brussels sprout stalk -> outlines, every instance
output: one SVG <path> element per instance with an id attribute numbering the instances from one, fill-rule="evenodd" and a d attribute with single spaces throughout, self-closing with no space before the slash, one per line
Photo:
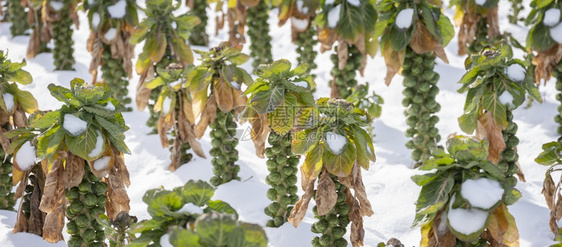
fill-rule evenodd
<path id="1" fill-rule="evenodd" d="M 431 150 L 436 147 L 441 138 L 438 130 L 435 126 L 439 119 L 435 114 L 440 110 L 440 105 L 434 100 L 440 89 L 436 85 L 439 79 L 439 75 L 433 71 L 435 56 L 431 53 L 418 54 L 408 47 L 406 51 L 406 57 L 403 66 L 403 73 L 404 78 L 403 83 L 405 87 L 403 93 L 405 97 L 402 102 L 403 106 L 408 108 L 404 112 L 409 129 L 406 132 L 406 136 L 413 139 L 406 143 L 407 148 L 412 149 L 412 159 L 416 162 L 415 167 L 417 167 L 427 160 L 431 155 Z"/>
<path id="2" fill-rule="evenodd" d="M 116 58 L 112 57 L 111 53 L 110 46 L 104 43 L 104 48 L 102 54 L 102 60 L 104 61 L 101 66 L 102 75 L 103 81 L 107 84 L 114 99 L 118 100 L 122 104 L 118 108 L 122 111 L 132 111 L 132 107 L 125 107 L 132 102 L 128 95 L 128 91 L 127 86 L 129 85 L 128 80 L 129 76 L 123 67 L 123 58 Z"/>
<path id="3" fill-rule="evenodd" d="M 348 45 L 348 53 L 349 52 L 347 60 L 343 69 L 340 69 L 339 66 L 340 62 L 338 56 L 338 47 L 336 46 L 334 47 L 335 53 L 331 55 L 330 59 L 331 59 L 334 65 L 331 72 L 333 79 L 330 86 L 332 87 L 332 97 L 335 97 L 344 99 L 351 95 L 351 89 L 357 85 L 356 75 L 356 71 L 360 69 L 363 56 L 360 52 L 355 45 Z M 340 44 L 342 45 L 346 45 L 348 44 Z"/>
<path id="4" fill-rule="evenodd" d="M 14 198 L 14 193 L 12 193 L 12 168 L 13 166 L 11 162 L 11 156 L 6 154 L 0 147 L 0 149 L 4 155 L 2 156 L 3 160 L 2 164 L 0 166 L 0 209 L 14 211 L 14 206 L 16 202 Z"/>
<path id="5" fill-rule="evenodd" d="M 70 8 L 67 2 L 66 4 L 66 8 L 63 8 L 60 13 L 60 20 L 52 22 L 54 43 L 54 48 L 53 52 L 54 62 L 56 70 L 73 70 L 73 66 L 75 63 L 74 56 L 73 58 L 74 51 L 73 47 L 74 43 L 72 38 L 73 32 L 72 26 L 73 22 L 69 14 Z"/>
<path id="6" fill-rule="evenodd" d="M 192 9 L 193 13 L 201 20 L 201 23 L 195 26 L 189 38 L 189 43 L 192 45 L 207 46 L 209 38 L 206 32 L 207 21 L 208 19 L 206 12 L 207 4 L 207 0 L 193 0 L 193 4 Z"/>
<path id="7" fill-rule="evenodd" d="M 29 25 L 27 21 L 25 21 L 27 18 L 27 14 L 24 8 L 21 4 L 21 0 L 7 0 L 9 13 L 8 17 L 8 21 L 12 24 L 10 27 L 10 32 L 12 36 L 24 35 L 26 30 L 29 29 Z"/>
<path id="8" fill-rule="evenodd" d="M 234 121 L 234 112 L 224 112 L 219 109 L 217 109 L 216 117 L 213 122 L 208 125 L 212 128 L 210 134 L 212 139 L 211 143 L 213 148 L 209 151 L 212 157 L 213 172 L 215 176 L 210 179 L 211 185 L 216 186 L 223 184 L 235 179 L 240 180 L 238 174 L 240 167 L 236 163 L 238 160 L 238 151 L 236 148 L 239 139 L 235 137 L 237 124 Z"/>
<path id="9" fill-rule="evenodd" d="M 67 231 L 70 235 L 68 242 L 68 247 L 105 246 L 103 244 L 105 237 L 103 226 L 95 220 L 99 215 L 104 213 L 105 209 L 107 185 L 98 178 L 92 173 L 88 164 L 84 160 L 84 175 L 81 183 L 77 186 L 73 187 L 66 191 L 66 196 L 69 203 L 66 209 L 66 216 L 69 221 L 67 224 Z"/>
<path id="10" fill-rule="evenodd" d="M 335 185 L 337 196 L 337 200 L 335 206 L 326 214 L 322 216 L 318 215 L 317 206 L 312 207 L 315 218 L 319 220 L 313 224 L 311 228 L 311 232 L 321 234 L 321 237 L 314 237 L 311 242 L 313 247 L 329 246 L 334 247 L 344 247 L 348 245 L 348 241 L 343 238 L 346 232 L 346 228 L 350 222 L 349 216 L 348 215 L 350 211 L 350 206 L 346 204 L 347 197 L 346 192 L 347 189 L 345 185 L 341 184 L 336 176 L 330 175 L 331 178 Z"/>
<path id="11" fill-rule="evenodd" d="M 268 158 L 267 167 L 270 173 L 266 178 L 266 183 L 272 187 L 267 191 L 267 196 L 272 202 L 265 210 L 266 215 L 270 216 L 274 219 L 268 221 L 266 226 L 271 227 L 279 227 L 285 223 L 294 205 L 298 200 L 297 193 L 298 189 L 296 185 L 299 160 L 291 151 L 291 136 L 289 132 L 285 134 L 280 134 L 272 130 L 267 140 L 271 146 L 265 149 L 265 154 Z"/>
<path id="12" fill-rule="evenodd" d="M 259 0 L 259 3 L 255 6 L 248 9 L 247 14 L 248 35 L 249 35 L 251 43 L 250 46 L 250 57 L 253 58 L 252 66 L 257 69 L 260 64 L 268 64 L 272 62 L 271 44 L 270 43 L 272 39 L 269 33 L 269 27 L 268 22 L 269 16 L 268 3 L 264 0 Z"/>
<path id="13" fill-rule="evenodd" d="M 309 73 L 313 70 L 317 68 L 317 64 L 315 63 L 315 59 L 318 53 L 313 49 L 318 43 L 318 39 L 315 39 L 316 31 L 313 26 L 309 24 L 308 28 L 305 31 L 298 33 L 295 43 L 297 47 L 296 51 L 298 55 L 297 58 L 298 64 L 308 63 L 307 73 L 311 75 L 314 79 L 316 76 L 315 74 Z"/>

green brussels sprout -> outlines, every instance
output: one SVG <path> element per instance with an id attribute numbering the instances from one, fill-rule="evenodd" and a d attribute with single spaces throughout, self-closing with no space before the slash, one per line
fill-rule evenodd
<path id="1" fill-rule="evenodd" d="M 105 205 L 106 201 L 107 203 L 107 197 L 105 195 L 102 195 L 98 196 L 97 200 L 97 204 L 100 205 Z"/>
<path id="2" fill-rule="evenodd" d="M 426 93 L 428 93 L 431 87 L 431 84 L 427 83 L 419 83 L 418 88 L 417 88 L 419 92 Z"/>
<path id="3" fill-rule="evenodd" d="M 274 203 L 271 203 L 268 207 L 271 212 L 277 212 L 279 210 L 280 206 L 281 205 L 277 202 L 272 202 Z"/>
<path id="4" fill-rule="evenodd" d="M 320 246 L 320 241 L 319 237 L 314 237 L 311 242 L 313 247 L 320 247 L 321 245 Z"/>
<path id="5" fill-rule="evenodd" d="M 414 64 L 418 65 L 423 63 L 423 58 L 421 56 L 417 56 L 412 59 L 412 60 Z"/>
<path id="6" fill-rule="evenodd" d="M 419 94 L 415 95 L 413 98 L 413 102 L 416 104 L 422 104 L 424 100 L 424 99 L 423 95 Z"/>
<path id="7" fill-rule="evenodd" d="M 276 172 L 271 172 L 267 177 L 274 183 L 280 182 L 279 181 L 282 177 L 280 173 Z"/>
<path id="8" fill-rule="evenodd" d="M 284 195 L 286 196 L 281 197 L 280 203 L 283 205 L 288 205 L 292 204 L 292 201 L 290 196 Z"/>
<path id="9" fill-rule="evenodd" d="M 416 146 L 418 146 L 422 144 L 424 140 L 424 136 L 420 134 L 415 134 L 412 140 L 413 144 Z"/>
<path id="10" fill-rule="evenodd" d="M 342 226 L 346 226 L 348 225 L 350 221 L 348 217 L 339 217 L 339 224 Z"/>
<path id="11" fill-rule="evenodd" d="M 517 132 L 518 127 L 514 122 L 510 122 L 507 127 L 506 130 L 507 133 L 513 133 L 513 134 Z"/>
<path id="12" fill-rule="evenodd" d="M 410 60 L 405 60 L 403 64 L 402 65 L 403 70 L 409 70 L 411 68 L 412 62 L 411 64 Z"/>
<path id="13" fill-rule="evenodd" d="M 299 159 L 295 157 L 292 157 L 288 159 L 288 164 L 292 166 L 296 166 L 298 165 L 300 161 Z M 298 171 L 298 168 L 294 168 L 296 169 L 296 172 L 293 173 L 299 172 Z"/>
<path id="14" fill-rule="evenodd" d="M 346 240 L 342 238 L 338 238 L 340 239 L 336 239 L 334 242 L 336 247 L 346 247 L 348 244 Z"/>
<path id="15" fill-rule="evenodd" d="M 265 155 L 268 157 L 272 157 L 274 154 L 272 149 L 270 148 L 266 148 L 265 151 Z"/>
<path id="16" fill-rule="evenodd" d="M 210 181 L 211 185 L 215 186 L 215 187 L 221 184 L 220 181 L 221 180 L 217 177 L 212 177 L 211 179 L 210 177 L 209 183 Z M 267 183 L 267 179 L 266 177 L 266 181 Z"/>
<path id="17" fill-rule="evenodd" d="M 212 147 L 216 148 L 219 148 L 222 144 L 222 142 L 218 139 L 214 139 L 211 141 Z"/>
<path id="18" fill-rule="evenodd" d="M 269 190 L 268 188 L 267 195 L 268 199 L 273 200 L 271 201 L 276 200 L 277 196 L 277 192 L 274 188 L 270 188 Z"/>
<path id="19" fill-rule="evenodd" d="M 273 219 L 274 224 L 276 227 L 280 226 L 284 224 L 284 220 L 283 217 L 279 216 L 275 216 Z"/>
<path id="20" fill-rule="evenodd" d="M 332 236 L 336 239 L 342 238 L 345 234 L 346 233 L 346 229 L 342 227 L 334 227 L 332 230 Z"/>
<path id="21" fill-rule="evenodd" d="M 413 76 L 418 76 L 420 73 L 421 72 L 421 68 L 418 66 L 414 66 L 410 69 L 412 70 L 410 71 Z"/>
<path id="22" fill-rule="evenodd" d="M 98 199 L 96 195 L 92 194 L 88 194 L 84 196 L 84 200 L 83 201 L 86 207 L 92 207 L 96 205 L 97 203 L 97 199 Z"/>
<path id="23" fill-rule="evenodd" d="M 74 213 L 75 214 L 81 212 L 84 207 L 83 207 L 82 203 L 78 200 L 74 200 L 71 204 L 70 202 L 69 208 L 70 212 Z"/>
<path id="24" fill-rule="evenodd" d="M 331 244 L 331 239 L 329 235 L 321 235 L 319 243 L 320 241 L 321 246 L 331 246 L 332 242 Z"/>
<path id="25" fill-rule="evenodd" d="M 91 184 L 87 182 L 83 182 L 79 184 L 78 188 L 80 192 L 84 194 L 85 193 L 91 193 L 92 191 Z"/>
<path id="26" fill-rule="evenodd" d="M 409 116 L 406 120 L 407 125 L 411 126 L 415 126 L 416 125 L 418 120 L 416 116 Z"/>
<path id="27" fill-rule="evenodd" d="M 285 156 L 281 155 L 282 156 L 277 156 L 275 160 L 276 160 L 276 163 L 282 165 L 283 163 L 283 165 L 287 163 L 287 159 L 289 159 Z"/>
<path id="28" fill-rule="evenodd" d="M 338 205 L 337 208 L 337 212 L 342 215 L 347 215 L 350 211 L 350 206 L 346 204 L 341 204 L 343 205 Z"/>
<path id="29" fill-rule="evenodd" d="M 500 161 L 497 166 L 498 166 L 498 167 L 501 171 L 505 173 L 507 172 L 509 168 L 509 164 L 508 162 L 504 160 L 500 160 Z"/>
<path id="30" fill-rule="evenodd" d="M 102 182 L 98 182 L 93 185 L 93 190 L 96 195 L 100 196 L 105 194 L 107 190 L 107 184 Z"/>
<path id="31" fill-rule="evenodd" d="M 286 179 L 286 182 L 289 184 L 296 184 L 297 182 L 297 176 L 295 175 L 290 175 L 292 176 L 288 176 Z"/>
<path id="32" fill-rule="evenodd" d="M 79 228 L 84 228 L 88 226 L 89 225 L 89 221 L 87 217 L 88 216 L 82 215 L 78 215 L 75 220 L 76 224 Z"/>
<path id="33" fill-rule="evenodd" d="M 70 247 L 81 247 L 83 243 L 83 241 L 80 237 L 74 236 L 72 236 L 70 240 L 69 238 L 68 245 Z"/>
<path id="34" fill-rule="evenodd" d="M 508 162 L 516 162 L 518 158 L 518 156 L 516 152 L 512 149 L 505 149 L 501 154 L 502 158 Z"/>
<path id="35" fill-rule="evenodd" d="M 298 203 L 299 197 L 295 194 L 291 194 L 293 195 L 290 195 L 291 204 L 295 204 L 297 201 Z"/>
<path id="36" fill-rule="evenodd" d="M 83 234 L 82 235 L 82 236 L 86 242 L 90 242 L 94 241 L 96 237 L 96 233 L 95 231 L 91 229 L 86 229 L 88 230 L 85 230 Z"/>
<path id="37" fill-rule="evenodd" d="M 412 99 L 410 98 L 404 98 L 401 103 L 402 103 L 402 106 L 407 107 L 411 104 Z"/>
<path id="38" fill-rule="evenodd" d="M 509 177 L 507 177 L 506 180 L 508 185 L 512 187 L 515 187 L 517 183 L 517 179 L 515 177 L 511 176 Z"/>
<path id="39" fill-rule="evenodd" d="M 420 160 L 422 154 L 422 150 L 415 148 L 417 149 L 414 149 L 411 156 L 412 160 Z"/>
<path id="40" fill-rule="evenodd" d="M 415 92 L 410 88 L 405 88 L 402 93 L 403 93 L 403 94 L 405 98 L 410 98 L 414 96 Z"/>
<path id="41" fill-rule="evenodd" d="M 512 148 L 516 147 L 519 143 L 519 139 L 515 136 L 512 136 L 507 140 L 506 145 L 508 148 Z"/>

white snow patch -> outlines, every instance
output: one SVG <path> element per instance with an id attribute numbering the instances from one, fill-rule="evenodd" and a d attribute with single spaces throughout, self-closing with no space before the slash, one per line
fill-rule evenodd
<path id="1" fill-rule="evenodd" d="M 483 228 L 485 224 L 489 214 L 488 212 L 474 208 L 470 209 L 465 209 L 459 208 L 453 210 L 452 205 L 455 200 L 455 196 L 452 196 L 447 217 L 449 225 L 455 230 L 460 233 L 467 235 L 473 234 Z"/>
<path id="2" fill-rule="evenodd" d="M 517 64 L 513 64 L 509 66 L 506 71 L 508 77 L 515 82 L 522 82 L 525 78 L 526 74 L 526 70 L 521 65 Z"/>
<path id="3" fill-rule="evenodd" d="M 63 2 L 55 1 L 49 1 L 49 3 L 53 10 L 54 10 L 58 12 L 60 10 L 64 7 L 64 3 Z"/>
<path id="4" fill-rule="evenodd" d="M 334 28 L 336 27 L 340 17 L 341 5 L 337 5 L 328 12 L 328 24 L 329 28 Z"/>
<path id="5" fill-rule="evenodd" d="M 358 7 L 360 5 L 360 1 L 358 0 L 347 0 L 348 3 L 354 6 Z"/>
<path id="6" fill-rule="evenodd" d="M 334 154 L 338 155 L 342 153 L 343 152 L 343 148 L 347 143 L 347 137 L 344 136 L 334 132 L 327 132 L 326 134 L 326 138 L 325 142 L 329 147 L 329 148 L 335 152 Z"/>
<path id="7" fill-rule="evenodd" d="M 241 86 L 241 84 L 235 81 L 230 81 L 231 86 L 238 90 L 240 90 Z"/>
<path id="8" fill-rule="evenodd" d="M 478 179 L 469 179 L 464 182 L 461 186 L 461 193 L 462 197 L 466 199 L 472 206 L 484 209 L 489 209 L 497 203 L 502 198 L 504 191 L 499 182 L 486 178 L 480 178 Z"/>
<path id="9" fill-rule="evenodd" d="M 360 120 L 367 121 L 367 117 L 364 115 L 363 115 L 358 118 L 362 119 Z"/>
<path id="10" fill-rule="evenodd" d="M 308 83 L 305 81 L 292 81 L 291 83 L 299 87 L 308 88 Z"/>
<path id="11" fill-rule="evenodd" d="M 22 171 L 26 171 L 30 169 L 35 163 L 36 155 L 35 149 L 36 148 L 31 145 L 30 141 L 27 141 L 21 146 L 15 155 L 15 161 L 18 165 L 19 167 Z"/>
<path id="12" fill-rule="evenodd" d="M 179 79 L 175 81 L 170 83 L 170 85 L 169 83 L 170 87 L 174 88 L 176 86 L 181 83 L 183 82 L 181 81 L 183 80 Z"/>
<path id="13" fill-rule="evenodd" d="M 159 242 L 162 247 L 173 247 L 173 246 L 170 242 L 169 238 L 170 238 L 169 234 L 165 234 L 160 238 L 160 242 Z"/>
<path id="14" fill-rule="evenodd" d="M 98 171 L 105 169 L 109 164 L 111 157 L 109 156 L 104 156 L 94 161 L 94 169 Z"/>
<path id="15" fill-rule="evenodd" d="M 8 93 L 4 93 L 3 96 L 4 101 L 7 111 L 10 112 L 14 110 L 15 106 L 14 96 L 12 94 Z"/>
<path id="16" fill-rule="evenodd" d="M 506 105 L 513 106 L 512 102 L 514 98 L 511 93 L 506 90 L 498 97 L 499 100 L 502 105 Z"/>
<path id="17" fill-rule="evenodd" d="M 111 17 L 115 19 L 120 19 L 124 17 L 126 13 L 126 2 L 125 0 L 121 0 L 111 6 L 107 7 L 107 9 Z"/>
<path id="18" fill-rule="evenodd" d="M 116 107 L 115 109 L 115 105 L 111 102 L 109 102 L 103 107 L 106 109 L 110 111 L 115 111 Z"/>
<path id="19" fill-rule="evenodd" d="M 448 229 L 447 224 L 447 215 L 444 213 L 442 213 L 440 218 L 440 222 L 437 228 L 437 232 L 439 236 L 441 236 L 446 233 L 447 229 Z"/>
<path id="20" fill-rule="evenodd" d="M 335 0 L 326 0 L 325 3 L 325 5 L 330 5 L 334 4 Z"/>
<path id="21" fill-rule="evenodd" d="M 308 20 L 306 19 L 299 19 L 293 16 L 292 18 L 291 16 L 291 22 L 294 27 L 300 30 L 303 30 L 307 28 L 308 26 Z"/>
<path id="22" fill-rule="evenodd" d="M 193 204 L 194 203 L 186 203 L 182 208 L 177 211 L 180 212 L 185 212 L 190 213 L 203 214 L 204 212 L 202 208 Z"/>
<path id="23" fill-rule="evenodd" d="M 92 27 L 93 29 L 97 29 L 100 21 L 101 19 L 99 13 L 93 13 L 92 18 Z"/>
<path id="24" fill-rule="evenodd" d="M 114 39 L 116 37 L 117 33 L 117 32 L 116 28 L 111 28 L 109 29 L 108 29 L 106 33 L 104 35 L 105 39 L 109 41 Z"/>
<path id="25" fill-rule="evenodd" d="M 555 8 L 551 8 L 545 12 L 543 20 L 543 24 L 550 27 L 557 25 L 559 22 L 560 24 L 560 9 Z"/>
<path id="26" fill-rule="evenodd" d="M 558 43 L 561 44 L 562 42 L 562 23 L 559 23 L 559 24 L 555 26 L 550 28 L 550 34 L 553 39 Z"/>
<path id="27" fill-rule="evenodd" d="M 406 8 L 408 9 L 404 9 L 399 12 L 396 17 L 395 24 L 398 28 L 403 29 L 408 29 L 411 25 L 412 23 L 414 10 L 411 8 Z"/>
<path id="28" fill-rule="evenodd" d="M 173 29 L 176 29 L 177 27 L 177 23 L 174 21 L 170 24 Z"/>
<path id="29" fill-rule="evenodd" d="M 476 4 L 481 6 L 485 4 L 487 0 L 475 0 Z"/>
<path id="30" fill-rule="evenodd" d="M 86 131 L 88 123 L 81 119 L 71 114 L 66 114 L 65 113 L 64 118 L 63 128 L 67 130 L 72 136 L 77 136 L 81 134 L 85 131 Z"/>
<path id="31" fill-rule="evenodd" d="M 103 150 L 103 147 L 104 145 L 102 133 L 98 130 L 97 131 L 97 135 L 98 135 L 96 139 L 96 144 L 94 148 L 88 155 L 90 157 L 96 157 L 100 155 Z M 109 104 L 111 104 L 110 102 Z"/>
<path id="32" fill-rule="evenodd" d="M 304 12 L 303 11 L 303 4 L 304 4 L 303 0 L 297 0 L 296 3 L 296 5 L 298 12 L 302 13 L 306 13 Z"/>
<path id="33" fill-rule="evenodd" d="M 169 112 L 171 103 L 172 101 L 172 99 L 168 97 L 165 97 L 163 101 L 162 110 L 164 115 L 165 115 Z"/>

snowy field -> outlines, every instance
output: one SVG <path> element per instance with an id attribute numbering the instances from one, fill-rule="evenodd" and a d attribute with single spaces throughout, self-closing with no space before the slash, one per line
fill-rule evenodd
<path id="1" fill-rule="evenodd" d="M 410 180 L 410 176 L 421 173 L 411 169 L 410 151 L 404 145 L 407 140 L 404 133 L 407 127 L 403 113 L 401 76 L 396 76 L 389 87 L 384 85 L 385 68 L 383 59 L 378 55 L 373 59 L 369 59 L 364 77 L 358 81 L 369 84 L 385 101 L 381 118 L 376 120 L 374 124 L 376 134 L 374 138 L 377 160 L 363 176 L 367 192 L 375 214 L 365 220 L 365 246 L 372 247 L 393 237 L 400 239 L 406 246 L 419 246 L 420 227 L 411 227 L 414 218 L 416 201 L 420 188 Z M 552 244 L 554 236 L 548 227 L 549 211 L 541 194 L 543 180 L 546 169 L 532 161 L 541 152 L 541 144 L 558 139 L 554 118 L 557 105 L 554 81 L 550 81 L 547 85 L 540 88 L 543 104 L 534 103 L 528 110 L 522 107 L 514 112 L 516 122 L 519 126 L 518 136 L 521 141 L 518 147 L 520 163 L 528 181 L 517 185 L 523 196 L 515 205 L 509 207 L 516 220 L 519 229 L 521 246 L 543 247 Z M 142 199 L 146 190 L 161 186 L 169 189 L 182 185 L 190 179 L 208 180 L 212 175 L 210 160 L 197 157 L 174 172 L 167 170 L 170 152 L 160 147 L 158 135 L 146 135 L 150 130 L 144 125 L 149 115 L 147 110 L 143 112 L 136 111 L 123 114 L 130 129 L 126 134 L 126 142 L 133 154 L 124 156 L 131 175 L 131 186 L 127 189 L 131 200 L 131 214 L 143 219 L 149 217 Z M 221 199 L 231 204 L 238 212 L 241 220 L 264 225 L 268 219 L 263 210 L 270 203 L 266 196 L 268 186 L 264 181 L 268 173 L 264 160 L 255 157 L 253 144 L 247 140 L 239 143 L 241 181 L 235 181 L 219 186 L 213 199 Z M 61 105 L 48 93 L 47 85 L 52 82 L 69 88 L 69 81 L 75 77 L 92 80 L 88 70 L 91 56 L 86 49 L 86 42 L 89 32 L 86 15 L 80 11 L 80 28 L 73 35 L 76 62 L 75 71 L 54 71 L 52 54 L 44 53 L 27 60 L 26 70 L 33 75 L 33 83 L 22 88 L 32 92 L 38 100 L 41 110 L 56 109 Z M 457 56 L 457 41 L 455 37 L 445 49 L 451 64 L 445 64 L 438 59 L 436 69 L 441 78 L 438 85 L 441 90 L 436 99 L 442 105 L 437 126 L 444 141 L 449 134 L 462 133 L 457 122 L 457 117 L 461 116 L 465 97 L 455 92 L 460 86 L 457 82 L 464 73 L 464 57 Z M 266 228 L 270 246 L 277 247 L 307 247 L 314 235 L 309 228 L 316 221 L 310 211 L 297 230 L 288 223 L 278 229 Z M 0 246 L 67 246 L 64 242 L 51 245 L 37 236 L 25 233 L 12 234 L 16 212 L 0 211 Z M 270 18 L 273 52 L 274 59 L 287 58 L 295 65 L 296 59 L 295 45 L 291 43 L 291 34 L 289 25 L 277 27 L 277 11 L 273 10 Z M 15 62 L 25 57 L 29 36 L 10 37 L 9 23 L 0 23 L 0 49 L 9 51 L 8 57 Z M 328 52 L 317 57 L 317 97 L 329 96 L 328 82 L 331 78 L 329 74 L 332 64 Z M 501 0 L 500 5 L 500 26 L 502 30 L 510 32 L 521 42 L 525 41 L 527 29 L 507 23 L 508 0 Z M 224 29 L 217 36 L 211 35 L 210 46 L 215 46 L 229 37 Z M 129 87 L 130 97 L 134 99 L 138 76 L 131 78 Z M 210 138 L 207 134 L 201 141 L 206 153 L 211 149 Z M 210 13 L 208 33 L 214 33 L 214 14 Z M 447 15 L 452 19 L 453 9 L 445 9 Z M 140 53 L 142 44 L 136 47 L 136 54 Z M 243 67 L 250 71 L 250 61 Z M 192 47 L 206 51 L 207 47 Z M 249 53 L 247 46 L 243 52 Z"/>

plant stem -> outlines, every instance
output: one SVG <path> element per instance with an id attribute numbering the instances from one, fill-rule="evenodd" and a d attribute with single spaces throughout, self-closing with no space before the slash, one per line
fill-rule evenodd
<path id="1" fill-rule="evenodd" d="M 72 38 L 73 32 L 72 27 L 73 21 L 70 19 L 68 7 L 61 10 L 61 19 L 57 21 L 53 22 L 53 28 L 54 48 L 53 53 L 55 68 L 57 70 L 73 70 L 73 66 L 75 62 L 73 55 L 74 50 L 73 47 L 74 42 Z"/>
<path id="2" fill-rule="evenodd" d="M 213 172 L 215 176 L 210 179 L 211 185 L 216 186 L 226 183 L 234 179 L 239 180 L 238 174 L 240 167 L 234 163 L 238 160 L 238 150 L 235 150 L 239 140 L 235 137 L 237 126 L 233 119 L 233 112 L 226 113 L 221 111 L 217 106 L 217 112 L 216 117 L 213 122 L 209 125 L 212 129 L 210 134 L 211 134 L 212 139 L 211 143 L 213 147 L 210 153 L 213 157 L 211 162 L 213 166 Z"/>
<path id="3" fill-rule="evenodd" d="M 111 49 L 109 45 L 105 44 L 103 46 L 102 58 L 103 62 L 101 66 L 102 77 L 106 85 L 108 85 L 110 91 L 112 95 L 111 97 L 119 101 L 122 107 L 116 107 L 122 111 L 132 111 L 132 107 L 127 107 L 125 106 L 131 103 L 131 98 L 128 97 L 128 75 L 123 67 L 123 58 L 113 58 L 111 55 Z"/>
<path id="4" fill-rule="evenodd" d="M 8 0 L 8 13 L 9 11 L 8 21 L 12 23 L 10 27 L 10 31 L 12 36 L 24 35 L 26 30 L 29 29 L 29 24 L 27 21 L 27 12 L 26 14 L 25 9 L 21 4 L 21 0 Z"/>
<path id="5" fill-rule="evenodd" d="M 269 26 L 268 22 L 269 16 L 269 11 L 268 6 L 265 0 L 260 0 L 257 5 L 248 9 L 247 14 L 247 18 L 248 34 L 250 38 L 250 57 L 253 58 L 252 66 L 256 69 L 261 64 L 268 64 L 272 62 L 271 43 L 272 38 L 269 34 Z"/>
<path id="6" fill-rule="evenodd" d="M 336 95 L 340 98 L 344 99 L 348 97 L 351 93 L 351 89 L 357 85 L 356 76 L 356 72 L 359 70 L 361 61 L 363 58 L 363 56 L 357 48 L 357 47 L 351 44 L 348 48 L 348 57 L 345 66 L 342 71 L 339 69 L 338 46 L 334 47 L 335 53 L 331 55 L 331 59 L 334 65 L 332 69 L 331 74 L 333 76 L 333 80 L 330 86 L 332 91 L 332 96 Z M 346 44 L 339 44 L 342 45 L 348 45 Z"/>
<path id="7" fill-rule="evenodd" d="M 189 43 L 192 45 L 207 46 L 209 37 L 206 32 L 206 28 L 208 19 L 206 11 L 207 5 L 207 0 L 194 0 L 194 7 L 192 10 L 195 15 L 201 20 L 200 24 L 194 27 L 190 35 L 189 39 Z"/>
<path id="8" fill-rule="evenodd" d="M 341 184 L 336 176 L 330 174 L 330 177 L 334 182 L 336 190 L 338 196 L 336 204 L 333 209 L 329 211 L 326 215 L 319 216 L 315 205 L 313 208 L 313 213 L 318 221 L 312 225 L 311 230 L 314 233 L 318 233 L 323 234 L 319 237 L 314 237 L 311 242 L 313 247 L 327 246 L 340 247 L 345 247 L 348 243 L 343 237 L 346 232 L 346 228 L 350 221 L 348 215 L 350 207 L 346 203 L 347 196 L 345 191 L 347 189 L 345 185 Z M 314 193 L 314 198 L 316 197 L 316 193 Z M 321 177 L 322 173 L 318 176 Z"/>

